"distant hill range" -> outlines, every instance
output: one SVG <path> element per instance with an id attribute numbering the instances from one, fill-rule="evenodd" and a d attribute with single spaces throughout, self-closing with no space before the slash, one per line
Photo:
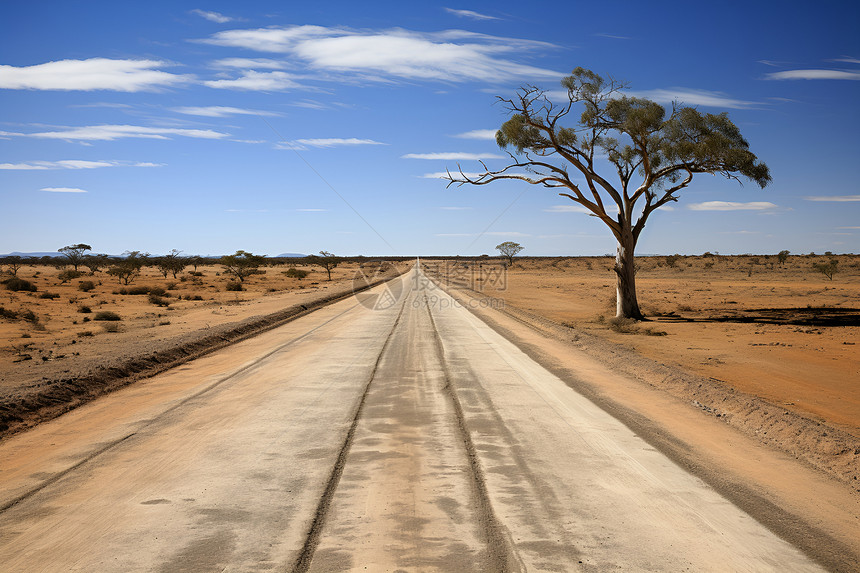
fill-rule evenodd
<path id="1" fill-rule="evenodd" d="M 1 257 L 10 256 L 19 256 L 23 258 L 39 258 L 44 256 L 48 256 L 55 257 L 63 256 L 63 254 L 58 252 L 11 252 L 11 253 L 0 255 Z"/>

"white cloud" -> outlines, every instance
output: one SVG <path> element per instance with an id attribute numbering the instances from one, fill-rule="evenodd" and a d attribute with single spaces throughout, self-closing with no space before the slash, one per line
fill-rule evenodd
<path id="1" fill-rule="evenodd" d="M 593 36 L 611 39 L 631 40 L 630 39 L 632 38 L 625 36 L 617 35 L 605 33 L 594 33 Z"/>
<path id="2" fill-rule="evenodd" d="M 263 72 L 250 70 L 242 72 L 241 78 L 213 80 L 202 82 L 209 87 L 219 89 L 227 89 L 257 91 L 281 91 L 291 89 L 295 89 L 304 87 L 293 79 L 291 75 L 281 71 Z"/>
<path id="3" fill-rule="evenodd" d="M 48 187 L 40 189 L 43 191 L 57 193 L 87 193 L 87 191 L 82 189 L 77 188 L 61 187 Z"/>
<path id="4" fill-rule="evenodd" d="M 856 64 L 860 64 L 860 58 L 856 58 L 847 56 L 843 56 L 843 57 L 832 60 L 832 61 L 839 62 Z"/>
<path id="5" fill-rule="evenodd" d="M 0 89 L 64 90 L 71 91 L 109 90 L 127 92 L 145 91 L 187 82 L 191 78 L 152 69 L 167 66 L 166 62 L 154 60 L 120 60 L 101 58 L 94 58 L 85 60 L 68 60 L 54 61 L 31 66 L 19 67 L 0 65 Z"/>
<path id="6" fill-rule="evenodd" d="M 497 130 L 495 129 L 478 129 L 454 135 L 453 137 L 465 139 L 490 140 L 495 141 Z"/>
<path id="7" fill-rule="evenodd" d="M 860 201 L 860 195 L 844 195 L 842 196 L 810 196 L 804 197 L 804 200 L 810 201 L 821 202 L 856 202 Z"/>
<path id="8" fill-rule="evenodd" d="M 502 155 L 489 153 L 473 153 L 451 152 L 442 152 L 440 153 L 431 153 L 417 154 L 415 153 L 403 155 L 402 158 L 407 159 L 447 160 L 451 161 L 466 160 L 475 160 L 490 159 L 505 158 Z"/>
<path id="9" fill-rule="evenodd" d="M 522 78 L 527 78 L 532 81 L 543 78 L 560 79 L 563 74 L 502 58 L 501 54 L 521 54 L 526 51 L 553 47 L 548 43 L 498 37 L 457 30 L 428 34 L 399 29 L 378 31 L 355 31 L 347 29 L 305 25 L 301 26 L 229 30 L 220 32 L 202 41 L 206 43 L 289 55 L 292 61 L 302 61 L 319 76 L 320 72 L 330 72 L 335 75 L 356 74 L 365 79 L 380 81 L 386 78 L 437 80 L 458 82 L 471 81 L 488 81 L 499 82 Z"/>
<path id="10" fill-rule="evenodd" d="M 675 101 L 692 106 L 714 107 L 738 109 L 744 109 L 760 105 L 756 102 L 735 99 L 721 92 L 684 88 L 670 88 L 668 89 L 657 89 L 641 91 L 631 91 L 626 93 L 632 96 L 650 99 L 662 104 L 670 104 Z M 567 98 L 566 92 L 563 98 Z"/>
<path id="11" fill-rule="evenodd" d="M 286 67 L 285 63 L 275 60 L 264 58 L 227 58 L 217 60 L 211 63 L 214 67 L 227 68 L 254 69 L 282 69 Z"/>
<path id="12" fill-rule="evenodd" d="M 0 164 L 0 170 L 40 170 L 63 169 L 89 169 L 120 166 L 149 167 L 157 167 L 163 165 L 154 163 L 129 162 L 119 161 L 100 161 L 78 160 L 62 160 L 58 161 L 36 161 L 15 164 L 9 163 Z"/>
<path id="13" fill-rule="evenodd" d="M 0 135 L 46 139 L 57 139 L 71 141 L 110 141 L 125 138 L 171 139 L 167 136 L 173 135 L 196 138 L 211 139 L 218 139 L 228 136 L 226 134 L 210 130 L 167 128 L 159 128 L 125 125 L 98 125 L 64 129 L 59 131 L 54 131 L 31 133 L 22 133 L 0 132 Z"/>
<path id="14" fill-rule="evenodd" d="M 299 139 L 289 142 L 279 142 L 275 147 L 281 149 L 289 149 L 293 150 L 300 149 L 305 149 L 306 147 L 327 148 L 341 146 L 372 145 L 387 145 L 387 144 L 369 139 L 349 138 L 314 138 L 310 139 Z"/>
<path id="15" fill-rule="evenodd" d="M 860 80 L 860 71 L 835 70 L 821 69 L 800 69 L 798 70 L 788 70 L 766 74 L 765 79 L 772 80 Z"/>
<path id="16" fill-rule="evenodd" d="M 216 12 L 210 11 L 206 11 L 199 9 L 195 9 L 190 11 L 192 13 L 200 16 L 210 21 L 217 23 L 224 23 L 229 22 L 235 19 Z"/>
<path id="17" fill-rule="evenodd" d="M 470 179 L 476 179 L 484 173 L 470 172 L 465 172 L 462 174 L 457 170 L 453 170 L 449 172 L 439 172 L 427 173 L 420 176 L 421 178 L 436 179 L 448 179 L 449 175 L 454 177 L 455 180 L 463 180 L 460 178 L 464 175 Z"/>
<path id="18" fill-rule="evenodd" d="M 779 207 L 771 202 L 749 202 L 745 203 L 739 202 L 713 201 L 689 204 L 687 209 L 699 211 L 725 211 L 748 210 L 767 210 Z"/>
<path id="19" fill-rule="evenodd" d="M 278 116 L 283 115 L 278 113 L 265 111 L 224 106 L 207 106 L 205 107 L 185 107 L 173 108 L 174 112 L 190 115 L 208 117 L 226 117 L 232 115 L 246 115 L 269 116 Z"/>
<path id="20" fill-rule="evenodd" d="M 498 20 L 499 18 L 483 14 L 469 10 L 464 10 L 448 8 L 446 7 L 444 10 L 456 16 L 461 17 L 477 20 Z"/>
<path id="21" fill-rule="evenodd" d="M 586 207 L 579 205 L 555 205 L 543 210 L 546 212 L 559 213 L 566 213 L 570 212 L 579 213 L 592 213 Z"/>

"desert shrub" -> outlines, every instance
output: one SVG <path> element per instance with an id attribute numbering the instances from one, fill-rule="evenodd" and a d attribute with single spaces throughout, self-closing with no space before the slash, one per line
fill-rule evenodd
<path id="1" fill-rule="evenodd" d="M 119 332 L 119 325 L 115 323 L 107 323 L 109 324 L 104 324 L 102 327 L 104 332 L 112 333 L 116 333 Z"/>
<path id="2" fill-rule="evenodd" d="M 150 295 L 161 296 L 170 296 L 164 288 L 156 286 L 157 287 L 152 287 L 148 290 Z"/>
<path id="3" fill-rule="evenodd" d="M 63 271 L 58 274 L 58 278 L 62 283 L 66 283 L 83 275 L 84 273 L 73 269 L 69 269 Z"/>
<path id="4" fill-rule="evenodd" d="M 674 255 L 670 255 L 665 257 L 665 261 L 667 266 L 671 268 L 675 268 L 678 260 L 680 259 L 680 255 L 676 254 Z"/>
<path id="5" fill-rule="evenodd" d="M 186 300 L 198 301 L 202 301 L 203 297 L 200 295 L 186 295 Z"/>
<path id="6" fill-rule="evenodd" d="M 651 327 L 648 327 L 641 330 L 641 333 L 647 336 L 666 336 L 668 333 L 664 331 L 656 330 Z"/>
<path id="7" fill-rule="evenodd" d="M 833 275 L 838 272 L 838 259 L 832 259 L 828 262 L 815 263 L 814 262 L 812 266 L 814 270 L 823 274 L 830 280 L 833 281 Z"/>
<path id="8" fill-rule="evenodd" d="M 85 331 L 81 331 L 76 334 L 80 337 L 91 337 L 95 334 L 91 331 L 87 330 Z"/>
<path id="9" fill-rule="evenodd" d="M 7 290 L 14 291 L 18 291 L 33 292 L 37 291 L 37 287 L 29 281 L 15 277 L 13 277 L 5 281 Z"/>
<path id="10" fill-rule="evenodd" d="M 712 261 L 707 261 L 704 263 L 704 267 L 705 269 L 709 269 L 713 268 L 714 264 L 714 262 Z"/>
<path id="11" fill-rule="evenodd" d="M 201 277 L 205 276 L 203 272 L 197 271 L 193 271 L 189 273 L 192 276 L 197 277 Z"/>
<path id="12" fill-rule="evenodd" d="M 38 297 L 41 299 L 46 299 L 53 300 L 59 298 L 60 296 L 61 295 L 57 293 L 45 292 Z"/>
<path id="13" fill-rule="evenodd" d="M 233 281 L 226 283 L 225 290 L 230 291 L 242 291 L 244 290 L 242 284 L 238 282 L 231 282 Z"/>
<path id="14" fill-rule="evenodd" d="M 94 320 L 99 321 L 120 321 L 121 317 L 116 313 L 112 311 L 100 311 L 94 316 Z"/>
<path id="15" fill-rule="evenodd" d="M 284 275 L 289 278 L 296 278 L 300 280 L 308 276 L 309 272 L 305 270 L 295 268 L 291 268 L 283 272 Z"/>
<path id="16" fill-rule="evenodd" d="M 169 305 L 169 301 L 167 299 L 152 293 L 150 293 L 148 298 L 149 302 L 156 305 L 161 307 L 165 307 Z"/>
<path id="17" fill-rule="evenodd" d="M 172 323 L 168 320 L 163 320 L 158 323 L 158 326 L 164 326 L 169 325 Z"/>
<path id="18" fill-rule="evenodd" d="M 38 318 L 32 310 L 28 310 L 20 313 L 20 318 L 29 322 L 34 323 L 38 323 Z"/>
<path id="19" fill-rule="evenodd" d="M 146 295 L 150 293 L 151 289 L 145 286 L 135 286 L 127 289 L 127 294 L 132 295 Z"/>
<path id="20" fill-rule="evenodd" d="M 10 319 L 13 320 L 18 317 L 18 313 L 10 309 L 6 309 L 0 305 L 0 318 Z"/>
<path id="21" fill-rule="evenodd" d="M 165 289 L 168 290 L 175 290 L 178 284 L 178 283 L 174 281 L 170 281 L 165 284 Z"/>
<path id="22" fill-rule="evenodd" d="M 84 305 L 83 305 L 78 308 L 78 312 L 80 313 L 89 314 L 87 313 L 92 313 L 92 311 L 91 307 Z"/>
<path id="23" fill-rule="evenodd" d="M 79 282 L 78 287 L 79 291 L 88 292 L 94 289 L 95 285 L 93 281 L 88 280 L 84 280 Z"/>

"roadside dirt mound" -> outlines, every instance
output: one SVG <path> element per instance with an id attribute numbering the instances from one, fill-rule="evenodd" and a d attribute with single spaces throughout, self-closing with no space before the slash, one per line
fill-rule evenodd
<path id="1" fill-rule="evenodd" d="M 348 289 L 340 290 L 305 303 L 291 306 L 277 312 L 211 327 L 164 340 L 136 340 L 134 344 L 112 349 L 104 354 L 102 358 L 79 365 L 75 371 L 66 370 L 63 376 L 47 377 L 17 385 L 0 396 L 0 439 L 56 417 L 106 393 L 177 366 L 211 352 L 277 327 L 316 309 L 370 288 L 391 279 L 396 273 L 392 273 L 368 283 L 355 285 Z"/>

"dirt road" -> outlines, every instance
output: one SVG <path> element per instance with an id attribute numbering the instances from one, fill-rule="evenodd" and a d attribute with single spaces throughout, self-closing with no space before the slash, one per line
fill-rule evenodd
<path id="1" fill-rule="evenodd" d="M 4 571 L 618 571 L 818 571 L 818 566 L 571 389 L 417 273 L 403 282 L 402 296 L 387 286 L 330 306 L 267 333 L 105 397 L 0 444 L 0 568 Z"/>

